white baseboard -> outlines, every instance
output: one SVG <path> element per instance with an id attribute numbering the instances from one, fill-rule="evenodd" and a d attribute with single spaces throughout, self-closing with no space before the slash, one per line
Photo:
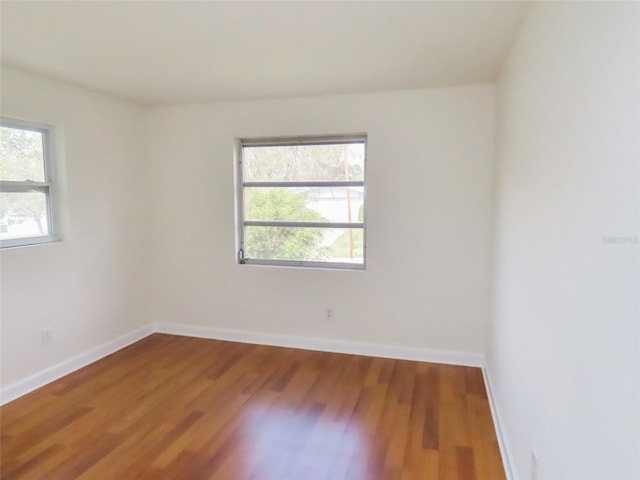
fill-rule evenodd
<path id="1" fill-rule="evenodd" d="M 295 336 L 201 326 L 162 322 L 156 322 L 154 331 L 161 333 L 256 344 L 320 351 L 418 361 L 465 366 L 482 367 L 484 363 L 484 356 L 479 354 L 392 345 L 388 345 L 354 342 L 336 339 Z"/>
<path id="2" fill-rule="evenodd" d="M 88 365 L 148 336 L 153 333 L 153 326 L 150 324 L 110 341 L 93 349 L 78 355 L 71 358 L 5 387 L 0 390 L 0 405 L 7 403 L 35 390 L 64 376 Z"/>
<path id="3" fill-rule="evenodd" d="M 494 395 L 493 384 L 491 378 L 490 371 L 486 362 L 482 369 L 486 389 L 494 425 L 504 468 L 507 480 L 517 480 L 517 476 L 515 473 L 513 458 L 510 451 L 506 433 L 501 417 L 496 399 Z"/>
<path id="4" fill-rule="evenodd" d="M 483 367 L 485 357 L 481 354 L 418 348 L 405 346 L 364 343 L 336 339 L 295 336 L 179 324 L 161 322 L 148 325 L 60 363 L 0 389 L 0 405 L 7 403 L 111 354 L 155 332 L 160 333 L 283 347 L 388 358 L 477 367 Z"/>

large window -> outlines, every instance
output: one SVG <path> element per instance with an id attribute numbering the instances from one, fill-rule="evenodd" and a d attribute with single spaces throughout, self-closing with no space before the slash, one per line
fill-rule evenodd
<path id="1" fill-rule="evenodd" d="M 342 136 L 298 138 L 246 139 L 239 141 L 238 164 L 239 264 L 251 264 L 365 269 L 365 179 L 366 135 Z"/>
<path id="2" fill-rule="evenodd" d="M 51 137 L 49 128 L 42 125 L 2 118 L 0 125 L 0 247 L 10 247 L 50 242 L 55 240 L 55 234 L 53 218 L 54 178 Z"/>

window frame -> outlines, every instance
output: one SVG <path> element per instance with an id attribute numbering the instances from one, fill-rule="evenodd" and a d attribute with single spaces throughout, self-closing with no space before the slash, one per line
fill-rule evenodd
<path id="1" fill-rule="evenodd" d="M 59 241 L 57 226 L 57 192 L 56 169 L 53 128 L 46 124 L 4 117 L 0 117 L 0 127 L 37 132 L 42 134 L 43 144 L 43 156 L 44 182 L 26 181 L 10 181 L 0 180 L 0 193 L 18 193 L 41 192 L 45 194 L 47 217 L 48 235 L 15 238 L 11 239 L 0 239 L 0 249 L 46 244 Z"/>
<path id="2" fill-rule="evenodd" d="M 339 134 L 331 135 L 276 137 L 254 138 L 236 138 L 236 223 L 237 229 L 236 260 L 239 265 L 253 265 L 347 270 L 364 271 L 366 267 L 366 216 L 367 212 L 366 201 L 367 196 L 366 179 L 366 172 L 368 140 L 367 134 Z M 257 147 L 338 144 L 352 144 L 361 142 L 364 147 L 363 176 L 361 181 L 296 181 L 244 182 L 244 176 L 243 159 L 244 147 Z M 363 188 L 363 201 L 364 209 L 362 222 L 311 222 L 289 221 L 253 221 L 245 219 L 244 200 L 245 187 L 291 187 L 348 187 L 357 186 Z M 248 258 L 244 256 L 245 248 L 245 230 L 246 226 L 273 226 L 311 228 L 341 228 L 362 229 L 363 235 L 363 250 L 362 263 L 321 261 L 265 259 Z"/>

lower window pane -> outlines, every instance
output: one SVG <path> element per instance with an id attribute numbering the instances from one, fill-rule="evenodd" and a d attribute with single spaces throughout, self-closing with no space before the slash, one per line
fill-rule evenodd
<path id="1" fill-rule="evenodd" d="M 0 195 L 0 239 L 15 239 L 42 236 L 50 235 L 47 211 L 47 199 L 45 193 L 41 192 L 28 192 L 10 193 L 2 192 Z"/>
<path id="2" fill-rule="evenodd" d="M 274 227 L 273 227 L 249 226 L 245 228 L 245 255 L 250 259 L 277 260 L 310 261 L 362 264 L 364 259 L 364 231 L 360 228 L 347 229 L 343 228 Z"/>

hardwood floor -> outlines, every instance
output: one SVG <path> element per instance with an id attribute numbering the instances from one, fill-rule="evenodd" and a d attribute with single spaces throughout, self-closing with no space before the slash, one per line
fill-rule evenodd
<path id="1" fill-rule="evenodd" d="M 480 369 L 290 349 L 156 334 L 40 389 L 1 408 L 1 479 L 120 479 L 329 480 L 428 479 L 451 480 L 499 480 L 505 478 Z"/>

